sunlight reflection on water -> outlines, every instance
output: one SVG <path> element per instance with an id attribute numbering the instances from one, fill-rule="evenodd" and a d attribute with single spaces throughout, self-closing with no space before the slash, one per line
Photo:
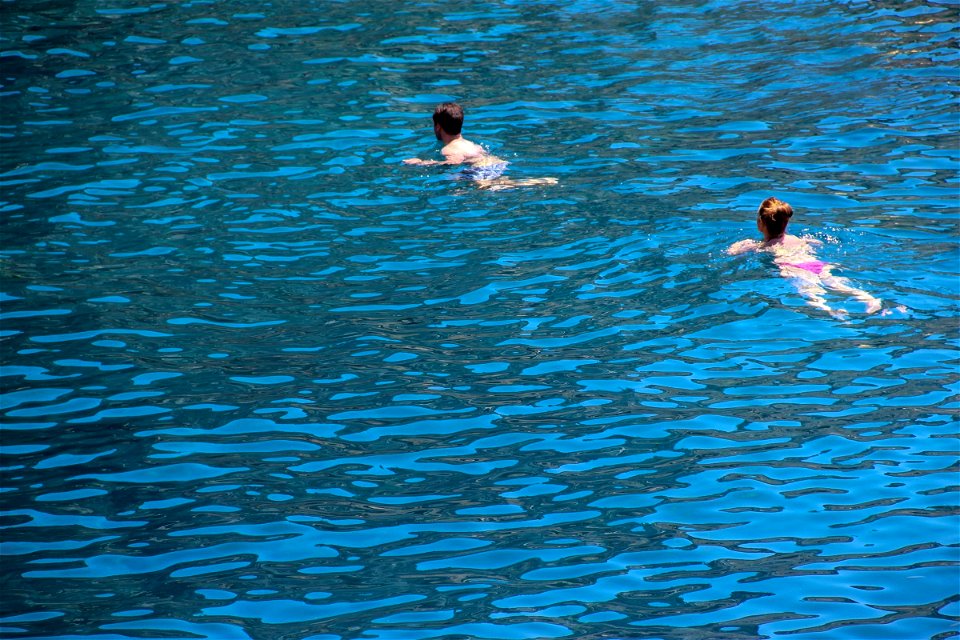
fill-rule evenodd
<path id="1" fill-rule="evenodd" d="M 812 3 L 458 2 L 79 5 L 52 0 L 12 10 L 4 46 L 3 157 L 2 395 L 4 634 L 42 638 L 549 638 L 954 637 L 958 614 L 956 459 L 958 250 L 957 246 L 956 5 L 933 2 Z M 788 199 L 797 212 L 791 227 L 824 241 L 819 257 L 883 301 L 886 314 L 869 315 L 853 300 L 845 322 L 810 307 L 764 256 L 728 257 L 726 246 L 755 234 L 754 211 L 768 194 Z M 510 162 L 510 177 L 559 177 L 557 185 L 484 192 L 448 171 L 400 164 L 435 151 L 429 113 L 445 99 L 467 105 L 466 135 Z"/>

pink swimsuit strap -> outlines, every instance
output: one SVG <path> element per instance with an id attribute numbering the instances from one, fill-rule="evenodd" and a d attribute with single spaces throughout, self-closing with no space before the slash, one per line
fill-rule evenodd
<path id="1" fill-rule="evenodd" d="M 786 266 L 790 266 L 806 270 L 816 275 L 820 275 L 826 265 L 824 262 L 817 260 L 800 263 L 782 263 Z"/>

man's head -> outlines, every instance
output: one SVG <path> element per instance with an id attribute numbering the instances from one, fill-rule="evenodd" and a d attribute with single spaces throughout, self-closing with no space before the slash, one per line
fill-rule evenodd
<path id="1" fill-rule="evenodd" d="M 436 106 L 433 117 L 435 132 L 438 139 L 441 139 L 440 130 L 450 136 L 456 136 L 460 134 L 462 129 L 464 114 L 462 107 L 456 103 L 443 103 Z"/>
<path id="2" fill-rule="evenodd" d="M 776 238 L 782 236 L 785 232 L 786 226 L 793 214 L 792 208 L 789 204 L 774 197 L 771 197 L 764 200 L 761 204 L 758 210 L 758 229 L 763 233 L 770 238 Z"/>

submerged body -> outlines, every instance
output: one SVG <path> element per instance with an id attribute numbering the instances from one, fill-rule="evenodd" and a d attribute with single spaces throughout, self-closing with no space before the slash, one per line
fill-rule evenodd
<path id="1" fill-rule="evenodd" d="M 502 177 L 505 172 L 508 165 L 507 161 L 501 161 L 494 156 L 489 156 L 490 160 L 477 162 L 469 165 L 460 173 L 460 177 L 480 182 L 496 180 Z"/>
<path id="2" fill-rule="evenodd" d="M 464 139 L 461 134 L 442 147 L 441 152 L 445 159 L 444 164 L 463 164 L 467 165 L 461 173 L 461 177 L 479 182 L 496 180 L 502 177 L 506 170 L 509 163 L 494 155 L 489 153 L 481 146 L 471 141 Z"/>
<path id="3" fill-rule="evenodd" d="M 556 184 L 557 180 L 553 178 L 514 180 L 503 176 L 509 163 L 488 152 L 481 146 L 464 138 L 461 133 L 463 118 L 463 109 L 455 103 L 445 103 L 437 106 L 433 116 L 435 136 L 444 144 L 441 150 L 444 161 L 424 160 L 415 157 L 403 161 L 407 164 L 418 165 L 467 165 L 459 176 L 474 181 L 479 187 L 494 190 L 523 186 Z"/>
<path id="4" fill-rule="evenodd" d="M 783 263 L 782 266 L 788 267 L 792 267 L 805 270 L 819 277 L 823 272 L 825 267 L 829 266 L 827 263 L 817 260 L 800 263 Z"/>
<path id="5" fill-rule="evenodd" d="M 752 251 L 765 251 L 771 253 L 781 275 L 792 280 L 800 293 L 811 306 L 824 310 L 836 317 L 845 317 L 847 313 L 844 309 L 834 309 L 827 304 L 825 297 L 826 289 L 844 293 L 864 303 L 868 314 L 880 310 L 882 303 L 880 299 L 850 285 L 848 279 L 831 274 L 834 265 L 817 259 L 813 247 L 823 244 L 819 240 L 786 234 L 786 226 L 793 213 L 790 205 L 775 198 L 768 198 L 762 203 L 758 212 L 757 227 L 763 235 L 763 241 L 749 239 L 740 241 L 730 246 L 727 251 L 731 255 Z"/>

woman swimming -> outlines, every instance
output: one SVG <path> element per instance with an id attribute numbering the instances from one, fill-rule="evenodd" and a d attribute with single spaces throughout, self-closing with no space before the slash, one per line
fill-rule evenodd
<path id="1" fill-rule="evenodd" d="M 786 227 L 793 214 L 792 206 L 774 197 L 763 200 L 758 210 L 757 227 L 763 236 L 763 241 L 749 239 L 736 242 L 728 248 L 727 253 L 733 255 L 751 251 L 767 251 L 772 254 L 782 276 L 791 279 L 797 286 L 798 292 L 806 298 L 808 304 L 828 312 L 835 317 L 844 318 L 847 312 L 842 309 L 835 310 L 828 305 L 824 297 L 826 292 L 825 287 L 851 296 L 866 304 L 866 313 L 873 313 L 881 309 L 881 300 L 849 285 L 847 279 L 832 275 L 832 265 L 817 259 L 813 252 L 813 246 L 823 243 L 811 238 L 803 238 L 786 234 Z"/>

